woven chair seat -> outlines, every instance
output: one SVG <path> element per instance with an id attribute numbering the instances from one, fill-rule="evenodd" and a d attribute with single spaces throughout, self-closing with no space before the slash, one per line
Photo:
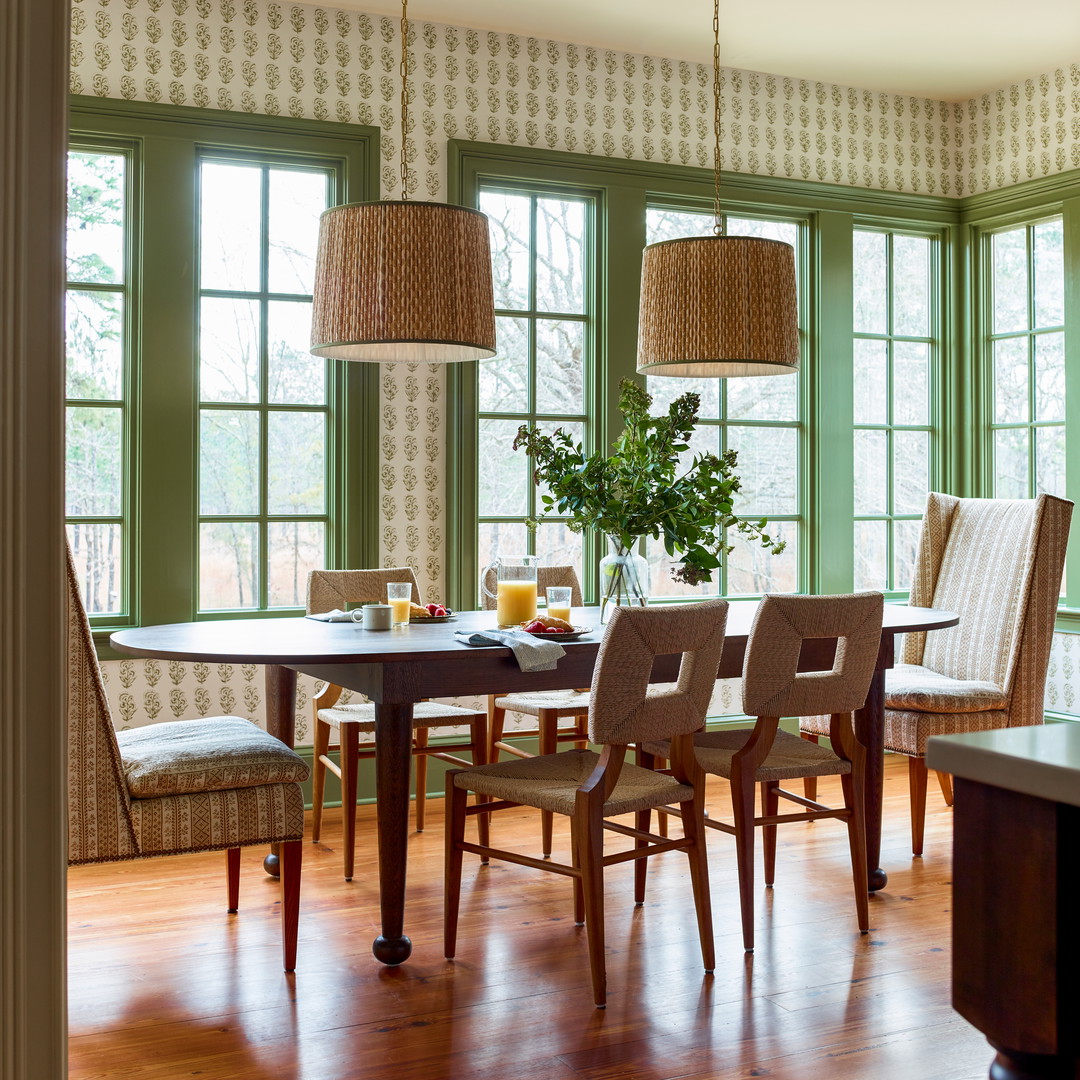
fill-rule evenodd
<path id="1" fill-rule="evenodd" d="M 518 693 L 495 698 L 495 706 L 510 711 L 539 717 L 540 710 L 556 711 L 561 715 L 577 715 L 587 713 L 590 703 L 590 695 L 588 691 L 578 690 L 555 690 L 530 693 Z"/>
<path id="2" fill-rule="evenodd" d="M 478 715 L 478 711 L 432 702 L 420 702 L 413 705 L 413 728 L 454 727 L 468 725 Z M 318 710 L 318 718 L 336 729 L 343 723 L 355 725 L 359 731 L 370 733 L 375 732 L 375 705 L 371 703 L 356 703 Z"/>
<path id="3" fill-rule="evenodd" d="M 755 773 L 755 781 L 778 781 L 797 778 L 846 774 L 851 771 L 851 763 L 838 758 L 831 750 L 778 729 L 768 757 Z M 742 748 L 752 733 L 751 728 L 701 733 L 694 737 L 698 761 L 706 772 L 731 779 L 731 760 L 734 754 Z M 669 744 L 660 742 L 643 745 L 645 751 L 659 757 L 669 757 Z"/>
<path id="4" fill-rule="evenodd" d="M 566 815 L 574 814 L 577 788 L 591 775 L 599 760 L 599 755 L 592 751 L 575 749 L 544 756 L 495 763 L 464 770 L 454 776 L 456 787 L 491 797 Z M 610 817 L 689 800 L 693 797 L 693 787 L 680 783 L 672 777 L 625 763 L 610 799 L 604 804 L 603 815 Z"/>
<path id="5" fill-rule="evenodd" d="M 1018 726 L 1014 717 L 1010 723 L 1010 712 L 998 710 L 973 713 L 937 713 L 889 709 L 885 712 L 884 725 L 884 746 L 886 750 L 901 753 L 910 757 L 921 758 L 925 756 L 927 738 L 932 736 L 1001 729 Z"/>

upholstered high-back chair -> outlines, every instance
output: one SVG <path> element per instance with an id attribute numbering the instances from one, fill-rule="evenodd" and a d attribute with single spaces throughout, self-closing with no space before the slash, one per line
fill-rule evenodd
<path id="1" fill-rule="evenodd" d="M 717 600 L 696 604 L 649 608 L 616 608 L 605 630 L 592 679 L 588 737 L 603 747 L 602 753 L 579 749 L 492 764 L 448 774 L 445 956 L 455 955 L 463 851 L 468 851 L 566 875 L 574 880 L 575 920 L 586 925 L 595 1003 L 600 1008 L 606 1004 L 604 943 L 603 867 L 677 848 L 688 853 L 704 967 L 711 972 L 714 961 L 710 903 L 702 823 L 703 778 L 692 749 L 692 734 L 704 724 L 723 647 L 727 613 L 727 601 Z M 464 841 L 465 817 L 522 805 L 536 807 L 571 819 L 571 863 L 556 863 Z M 624 763 L 628 743 L 670 739 L 671 775 Z M 649 832 L 652 809 L 673 804 L 681 805 L 684 837 L 672 841 Z M 650 688 L 649 681 L 656 655 L 683 654 L 677 683 Z M 605 857 L 602 848 L 605 827 L 635 839 L 636 848 Z M 636 814 L 635 829 L 605 820 L 631 813 Z M 491 800 L 470 808 L 465 804 L 469 790 Z"/>
<path id="2" fill-rule="evenodd" d="M 930 492 L 913 570 L 910 606 L 941 608 L 961 615 L 956 627 L 905 636 L 900 664 L 885 673 L 885 748 L 909 757 L 913 853 L 922 854 L 927 779 L 925 741 L 933 735 L 1040 724 L 1043 720 L 1044 691 L 1073 503 L 1043 493 L 1032 500 L 965 499 Z M 825 734 L 818 719 L 809 717 L 802 726 L 812 734 Z M 951 799 L 948 782 L 942 784 L 947 799 Z"/>
<path id="3" fill-rule="evenodd" d="M 74 865 L 224 849 L 227 853 L 228 911 L 237 911 L 241 846 L 279 844 L 284 968 L 287 972 L 295 969 L 304 824 L 304 800 L 301 785 L 310 772 L 306 763 L 289 748 L 242 717 L 219 717 L 162 723 L 115 733 L 70 551 L 68 555 L 68 863 Z"/>
<path id="4" fill-rule="evenodd" d="M 312 698 L 314 727 L 313 842 L 320 841 L 327 770 L 335 774 L 341 780 L 343 813 L 344 878 L 351 881 L 354 871 L 358 760 L 375 755 L 375 706 L 367 701 L 338 705 L 344 688 L 327 682 Z M 416 704 L 413 710 L 413 753 L 415 761 L 416 831 L 423 832 L 425 821 L 428 755 L 456 765 L 482 763 L 487 760 L 487 712 L 424 701 Z M 413 570 L 407 567 L 364 570 L 315 570 L 308 577 L 307 614 L 347 609 L 348 605 L 386 601 L 386 585 L 391 582 L 411 582 L 413 603 L 420 603 L 420 592 Z M 469 728 L 469 738 L 430 747 L 427 739 L 430 729 Z M 336 763 L 329 753 L 334 742 L 341 749 Z M 468 750 L 471 762 L 455 755 Z M 485 830 L 486 819 L 479 824 Z"/>

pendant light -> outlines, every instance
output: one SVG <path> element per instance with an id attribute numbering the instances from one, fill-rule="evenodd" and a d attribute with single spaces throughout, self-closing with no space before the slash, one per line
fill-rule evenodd
<path id="1" fill-rule="evenodd" d="M 646 247 L 643 255 L 639 320 L 637 372 L 653 375 L 688 377 L 722 377 L 794 373 L 800 365 L 794 251 L 790 243 L 753 237 L 725 235 L 720 205 L 721 118 L 719 30 L 719 0 L 714 0 L 713 92 L 714 96 L 714 235 L 664 241 Z"/>
<path id="2" fill-rule="evenodd" d="M 401 200 L 334 206 L 321 215 L 313 300 L 311 351 L 315 355 L 362 361 L 452 362 L 490 357 L 496 353 L 491 254 L 487 216 L 473 209 L 438 203 L 409 201 L 409 173 L 406 150 L 409 122 L 409 89 L 407 0 L 403 0 L 401 22 Z"/>

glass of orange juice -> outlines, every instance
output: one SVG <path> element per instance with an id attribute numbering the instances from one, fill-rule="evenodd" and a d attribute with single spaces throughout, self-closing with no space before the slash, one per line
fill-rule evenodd
<path id="1" fill-rule="evenodd" d="M 387 586 L 387 601 L 392 610 L 392 621 L 394 626 L 407 625 L 410 620 L 410 608 L 412 597 L 412 582 L 389 582 Z"/>
<path id="2" fill-rule="evenodd" d="M 546 615 L 570 622 L 572 588 L 563 586 L 552 586 L 546 588 L 546 599 L 547 603 Z"/>

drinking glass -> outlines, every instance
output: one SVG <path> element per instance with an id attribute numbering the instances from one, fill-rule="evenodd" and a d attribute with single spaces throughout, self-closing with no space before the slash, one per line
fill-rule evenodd
<path id="1" fill-rule="evenodd" d="M 394 627 L 408 624 L 410 619 L 410 608 L 412 597 L 412 582 L 389 582 L 387 586 L 387 600 L 392 609 L 392 619 Z"/>
<path id="2" fill-rule="evenodd" d="M 557 586 L 548 586 L 546 590 L 546 614 L 552 617 L 559 618 L 569 622 L 570 618 L 572 591 L 571 587 Z"/>

